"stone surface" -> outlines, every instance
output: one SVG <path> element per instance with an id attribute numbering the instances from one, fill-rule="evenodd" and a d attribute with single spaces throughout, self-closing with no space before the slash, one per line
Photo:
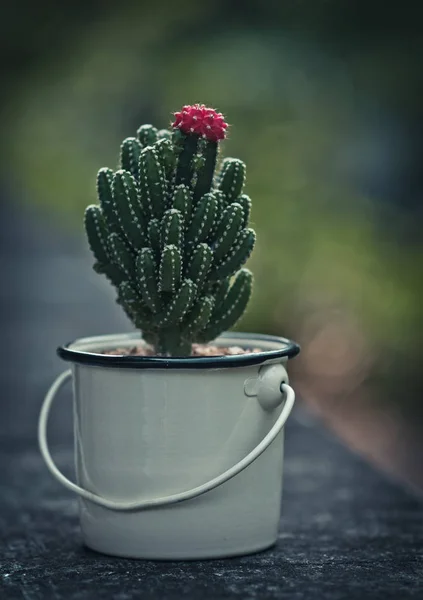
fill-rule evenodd
<path id="1" fill-rule="evenodd" d="M 17 209 L 13 211 L 3 209 L 0 249 L 2 264 L 6 264 L 7 285 L 0 289 L 0 316 L 4 355 L 0 367 L 2 397 L 0 407 L 0 598 L 9 600 L 88 599 L 198 600 L 249 599 L 398 599 L 423 597 L 423 502 L 373 470 L 328 433 L 299 406 L 287 426 L 285 486 L 280 535 L 275 549 L 260 554 L 232 559 L 184 563 L 125 560 L 102 556 L 82 547 L 74 498 L 51 477 L 42 463 L 36 444 L 36 421 L 43 394 L 54 376 L 63 368 L 53 349 L 64 341 L 84 335 L 130 330 L 130 326 L 114 305 L 112 292 L 91 270 L 81 241 L 57 234 L 44 220 Z M 68 474 L 72 474 L 72 435 L 70 393 L 64 391 L 52 416 L 50 439 L 58 465 Z"/>

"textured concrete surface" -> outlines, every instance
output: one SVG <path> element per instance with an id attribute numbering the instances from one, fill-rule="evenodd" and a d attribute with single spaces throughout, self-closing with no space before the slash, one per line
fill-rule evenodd
<path id="1" fill-rule="evenodd" d="M 3 208 L 0 248 L 4 285 L 0 290 L 0 318 L 3 343 L 0 373 L 2 396 L 0 408 L 0 598 L 29 600 L 110 598 L 121 600 L 136 598 L 169 600 L 190 599 L 260 599 L 423 598 L 423 503 L 379 474 L 339 443 L 299 407 L 287 427 L 285 488 L 280 535 L 276 548 L 258 555 L 232 559 L 184 563 L 136 561 L 101 556 L 83 547 L 79 533 L 75 499 L 55 482 L 43 466 L 36 444 L 36 421 L 43 394 L 52 379 L 63 367 L 53 351 L 60 342 L 84 335 L 131 329 L 115 307 L 112 292 L 92 272 L 81 242 L 56 232 L 52 224 L 36 215 Z M 50 438 L 58 464 L 68 473 L 72 472 L 72 429 L 69 390 L 63 393 L 52 417 Z"/>

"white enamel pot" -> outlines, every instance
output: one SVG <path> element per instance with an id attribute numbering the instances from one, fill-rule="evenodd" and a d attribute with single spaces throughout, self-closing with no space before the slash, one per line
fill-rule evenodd
<path id="1" fill-rule="evenodd" d="M 71 363 L 71 369 L 59 376 L 46 395 L 39 419 L 39 442 L 42 455 L 51 473 L 63 484 L 79 496 L 81 530 L 85 544 L 93 549 L 107 554 L 136 558 L 161 559 L 198 559 L 240 555 L 265 549 L 276 542 L 280 517 L 283 467 L 283 428 L 294 403 L 294 392 L 289 385 L 285 368 L 287 360 L 299 353 L 299 347 L 288 339 L 233 333 L 221 336 L 216 343 L 222 346 L 235 345 L 247 348 L 260 348 L 262 352 L 229 356 L 173 358 L 102 355 L 103 350 L 133 345 L 141 339 L 135 334 L 105 336 L 81 339 L 58 350 L 60 356 Z M 59 388 L 69 378 L 73 379 L 76 483 L 71 482 L 55 466 L 47 445 L 46 431 L 50 407 Z"/>

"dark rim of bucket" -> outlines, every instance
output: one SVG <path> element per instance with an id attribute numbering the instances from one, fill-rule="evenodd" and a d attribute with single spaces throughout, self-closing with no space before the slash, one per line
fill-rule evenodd
<path id="1" fill-rule="evenodd" d="M 241 343 L 249 340 L 258 342 L 263 341 L 278 343 L 283 347 L 279 349 L 246 354 L 197 357 L 181 357 L 110 355 L 92 352 L 81 351 L 70 348 L 75 342 L 71 342 L 57 349 L 58 356 L 66 361 L 88 365 L 104 367 L 112 367 L 136 369 L 189 369 L 242 367 L 259 364 L 268 360 L 283 358 L 294 358 L 300 351 L 300 346 L 296 343 L 285 338 L 267 335 L 233 332 L 220 335 L 221 340 L 228 339 L 237 340 Z"/>

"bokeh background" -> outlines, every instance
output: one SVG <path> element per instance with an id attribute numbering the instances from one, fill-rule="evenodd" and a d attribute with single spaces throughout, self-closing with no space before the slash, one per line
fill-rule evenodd
<path id="1" fill-rule="evenodd" d="M 258 234 L 258 246 L 249 264 L 256 276 L 254 299 L 239 329 L 290 336 L 302 345 L 302 354 L 292 365 L 292 376 L 304 402 L 355 448 L 389 470 L 423 489 L 422 398 L 422 308 L 423 268 L 422 205 L 423 29 L 418 2 L 387 3 L 380 0 L 251 0 L 202 2 L 193 0 L 139 2 L 19 0 L 2 4 L 0 68 L 2 129 L 1 186 L 4 208 L 0 228 L 7 253 L 20 256 L 13 274 L 9 263 L 4 266 L 27 308 L 36 300 L 46 305 L 45 318 L 24 331 L 38 339 L 36 349 L 52 363 L 55 345 L 64 342 L 53 322 L 70 320 L 70 306 L 101 302 L 114 312 L 113 291 L 104 283 L 81 275 L 63 300 L 57 288 L 63 264 L 48 262 L 27 281 L 25 245 L 30 238 L 29 253 L 35 253 L 48 237 L 51 252 L 71 246 L 83 274 L 91 262 L 82 231 L 83 207 L 95 201 L 95 176 L 101 166 L 116 166 L 120 142 L 144 122 L 166 127 L 174 110 L 187 103 L 202 102 L 222 110 L 233 127 L 223 149 L 224 155 L 240 157 L 247 162 L 247 192 L 253 200 L 252 222 Z M 106 318 L 94 322 L 80 314 L 73 337 L 114 331 L 117 321 Z M 5 277 L 1 307 L 5 316 L 14 310 Z M 25 337 L 18 343 L 28 369 L 31 364 L 30 341 Z M 19 242 L 9 233 L 17 218 L 20 224 Z M 122 328 L 131 328 L 122 316 Z M 6 351 L 14 341 L 5 340 Z"/>

